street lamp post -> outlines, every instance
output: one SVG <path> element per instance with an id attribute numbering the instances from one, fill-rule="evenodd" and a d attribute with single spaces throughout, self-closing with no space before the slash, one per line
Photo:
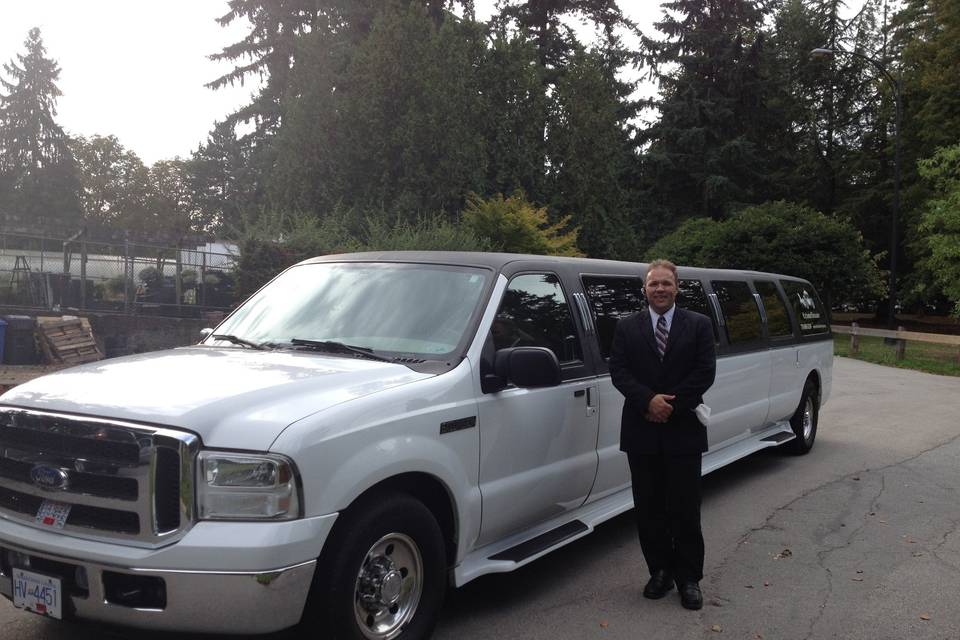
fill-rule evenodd
<path id="1" fill-rule="evenodd" d="M 809 53 L 813 57 L 832 57 L 837 54 L 844 54 L 859 58 L 872 64 L 890 84 L 895 100 L 895 155 L 894 178 L 894 197 L 891 215 L 891 231 L 888 312 L 887 327 L 893 329 L 895 325 L 897 264 L 898 230 L 898 224 L 900 201 L 901 147 L 901 124 L 902 110 L 900 82 L 892 75 L 882 63 L 873 58 L 855 51 L 838 48 L 816 48 Z"/>

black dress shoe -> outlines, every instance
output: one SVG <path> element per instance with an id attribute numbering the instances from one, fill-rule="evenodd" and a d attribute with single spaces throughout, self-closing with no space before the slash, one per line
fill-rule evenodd
<path id="1" fill-rule="evenodd" d="M 671 575 L 664 570 L 656 570 L 653 574 L 646 585 L 643 591 L 644 597 L 651 599 L 659 599 L 665 596 L 673 587 L 673 579 Z"/>
<path id="2" fill-rule="evenodd" d="M 698 583 L 693 581 L 688 581 L 677 584 L 682 606 L 687 609 L 694 610 L 698 610 L 702 608 L 703 604 L 703 597 Z"/>

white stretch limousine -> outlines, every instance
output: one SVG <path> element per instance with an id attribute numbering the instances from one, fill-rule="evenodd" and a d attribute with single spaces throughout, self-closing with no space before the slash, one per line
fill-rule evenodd
<path id="1" fill-rule="evenodd" d="M 56 618 L 82 618 L 157 630 L 260 634 L 302 623 L 339 638 L 425 638 L 432 629 L 448 583 L 458 586 L 486 573 L 511 571 L 593 530 L 594 526 L 633 507 L 626 458 L 618 449 L 622 397 L 612 386 L 606 363 L 616 321 L 643 306 L 643 264 L 500 254 L 404 252 L 327 256 L 290 267 L 250 298 L 196 346 L 96 362 L 33 380 L 0 396 L 0 592 L 24 609 Z M 832 343 L 827 316 L 811 284 L 797 278 L 767 273 L 681 268 L 679 304 L 713 319 L 718 357 L 716 382 L 704 400 L 712 409 L 704 474 L 767 446 L 783 445 L 798 454 L 809 451 L 816 437 L 818 412 L 831 389 Z"/>

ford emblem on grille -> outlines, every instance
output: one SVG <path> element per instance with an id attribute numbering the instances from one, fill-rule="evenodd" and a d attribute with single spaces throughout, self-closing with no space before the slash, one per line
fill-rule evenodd
<path id="1" fill-rule="evenodd" d="M 30 472 L 30 477 L 33 484 L 45 490 L 62 490 L 67 488 L 69 477 L 66 471 L 55 467 L 38 464 L 33 466 Z"/>

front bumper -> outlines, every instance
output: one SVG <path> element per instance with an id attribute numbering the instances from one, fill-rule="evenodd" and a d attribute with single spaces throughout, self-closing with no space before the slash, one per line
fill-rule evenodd
<path id="1" fill-rule="evenodd" d="M 12 573 L 9 559 L 14 558 L 15 567 L 62 578 L 64 618 L 73 617 L 131 627 L 163 631 L 236 634 L 259 634 L 277 631 L 297 624 L 302 614 L 320 551 L 336 515 L 284 523 L 201 523 L 176 544 L 160 550 L 142 550 L 113 544 L 81 540 L 0 520 L 0 550 L 4 550 L 0 564 L 0 594 L 12 600 Z M 161 606 L 122 602 L 108 584 L 119 574 L 124 581 L 162 583 L 165 595 Z M 30 557 L 30 566 L 23 566 L 23 556 Z M 243 562 L 238 555 L 245 550 Z M 219 546 L 209 543 L 219 539 Z M 183 562 L 188 557 L 197 562 Z"/>

